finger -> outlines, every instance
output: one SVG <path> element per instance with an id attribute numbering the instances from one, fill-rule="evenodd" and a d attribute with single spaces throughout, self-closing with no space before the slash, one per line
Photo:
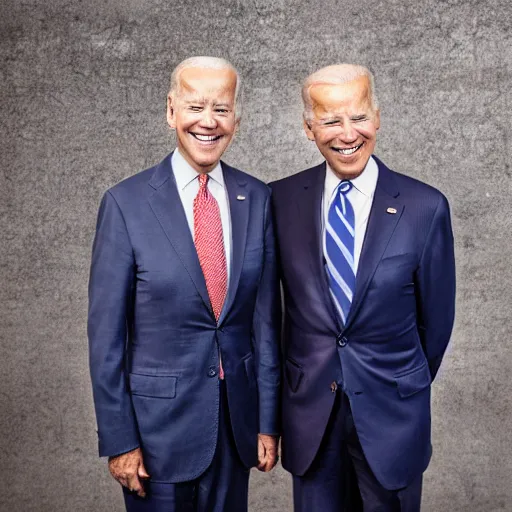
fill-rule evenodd
<path id="1" fill-rule="evenodd" d="M 275 465 L 275 458 L 268 456 L 265 468 L 265 472 L 268 472 L 272 470 Z"/>
<path id="2" fill-rule="evenodd" d="M 262 458 L 264 459 L 259 460 L 257 465 L 257 469 L 261 471 L 265 471 L 266 464 L 267 462 L 266 457 Z"/>
<path id="3" fill-rule="evenodd" d="M 145 497 L 145 493 L 144 488 L 137 475 L 134 475 L 128 479 L 128 487 L 130 491 L 135 492 L 141 497 Z"/>
<path id="4" fill-rule="evenodd" d="M 151 477 L 150 476 L 147 472 L 142 461 L 141 462 L 137 471 L 139 477 L 143 479 L 147 479 Z"/>
<path id="5" fill-rule="evenodd" d="M 267 462 L 267 457 L 265 453 L 261 458 L 260 456 L 258 461 L 257 468 L 257 469 L 261 471 L 265 471 L 265 469 Z"/>
<path id="6" fill-rule="evenodd" d="M 258 441 L 258 462 L 260 463 L 264 461 L 265 457 L 265 447 L 260 438 Z"/>
<path id="7" fill-rule="evenodd" d="M 278 446 L 274 445 L 272 450 L 272 454 L 270 458 L 271 465 L 271 469 L 272 469 L 276 466 L 279 459 L 277 447 Z"/>
<path id="8" fill-rule="evenodd" d="M 128 481 L 125 477 L 119 476 L 115 477 L 115 478 L 118 482 L 119 483 L 124 487 L 125 487 L 129 488 Z"/>

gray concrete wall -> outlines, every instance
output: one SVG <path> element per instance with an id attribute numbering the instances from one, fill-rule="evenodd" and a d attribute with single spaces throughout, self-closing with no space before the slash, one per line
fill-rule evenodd
<path id="1" fill-rule="evenodd" d="M 225 159 L 267 181 L 289 175 L 321 160 L 301 130 L 299 82 L 313 69 L 342 60 L 367 64 L 375 71 L 383 116 L 376 153 L 391 167 L 441 188 L 451 201 L 458 263 L 458 306 L 455 333 L 433 393 L 434 457 L 425 477 L 424 511 L 469 512 L 512 511 L 511 373 L 511 214 L 511 8 L 509 0 L 377 0 L 308 2 L 295 0 L 210 1 L 160 0 L 2 0 L 0 11 L 0 215 L 0 323 L 0 511 L 122 511 L 118 486 L 108 478 L 105 463 L 96 457 L 96 433 L 88 372 L 85 328 L 89 256 L 98 202 L 103 191 L 119 180 L 159 161 L 174 145 L 165 123 L 165 98 L 170 70 L 182 59 L 195 54 L 225 56 L 238 66 L 245 80 L 245 114 L 239 135 Z M 251 511 L 291 511 L 290 479 L 279 468 L 270 475 L 254 475 L 251 487 Z"/>

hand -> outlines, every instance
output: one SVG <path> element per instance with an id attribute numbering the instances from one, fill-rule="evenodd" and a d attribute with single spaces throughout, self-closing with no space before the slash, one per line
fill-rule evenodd
<path id="1" fill-rule="evenodd" d="M 278 459 L 277 454 L 278 437 L 270 435 L 264 434 L 258 434 L 258 463 L 257 467 L 260 471 L 267 472 L 271 470 L 276 464 Z"/>
<path id="2" fill-rule="evenodd" d="M 108 466 L 111 474 L 119 483 L 131 491 L 135 492 L 141 497 L 145 497 L 146 495 L 141 479 L 146 479 L 150 477 L 146 471 L 143 462 L 142 452 L 140 448 L 135 449 L 120 455 L 109 458 Z"/>

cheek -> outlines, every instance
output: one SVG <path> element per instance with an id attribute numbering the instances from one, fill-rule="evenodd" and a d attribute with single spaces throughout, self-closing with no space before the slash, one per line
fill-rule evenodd
<path id="1" fill-rule="evenodd" d="M 181 131 L 187 131 L 189 130 L 198 123 L 199 119 L 192 115 L 181 115 L 179 119 L 177 119 L 178 127 Z"/>
<path id="2" fill-rule="evenodd" d="M 358 129 L 358 133 L 364 138 L 371 141 L 376 139 L 376 130 L 373 128 L 365 127 L 361 127 Z"/>
<path id="3" fill-rule="evenodd" d="M 332 137 L 330 137 L 332 136 L 319 134 L 315 134 L 315 141 L 318 145 L 327 146 L 334 142 Z"/>
<path id="4" fill-rule="evenodd" d="M 177 131 L 181 132 L 185 132 L 189 130 L 190 124 L 182 121 L 181 122 L 177 122 L 176 127 Z"/>
<path id="5" fill-rule="evenodd" d="M 233 136 L 235 132 L 236 126 L 235 122 L 231 120 L 224 120 L 221 125 L 223 130 L 225 134 L 229 136 Z"/>

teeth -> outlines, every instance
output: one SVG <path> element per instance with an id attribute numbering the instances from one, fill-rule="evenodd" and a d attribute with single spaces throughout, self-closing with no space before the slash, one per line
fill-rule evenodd
<path id="1" fill-rule="evenodd" d="M 357 146 L 352 148 L 342 149 L 335 149 L 339 152 L 344 155 L 351 155 L 361 147 L 361 145 L 359 145 Z"/>
<path id="2" fill-rule="evenodd" d="M 197 134 L 193 134 L 195 138 L 196 138 L 201 141 L 210 142 L 215 140 L 219 138 L 221 136 L 213 136 Z"/>

